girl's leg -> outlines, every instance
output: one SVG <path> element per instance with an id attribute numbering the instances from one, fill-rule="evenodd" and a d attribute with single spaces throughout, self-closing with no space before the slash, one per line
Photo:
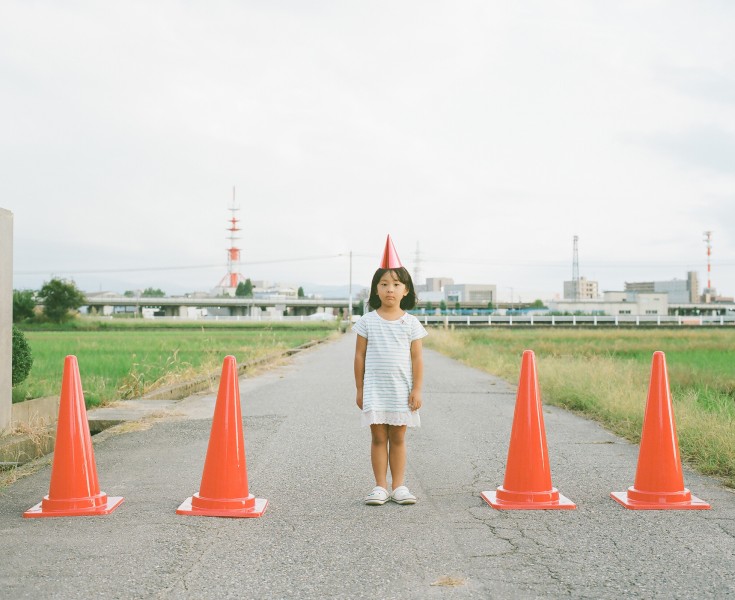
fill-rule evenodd
<path id="1" fill-rule="evenodd" d="M 406 425 L 400 426 L 388 426 L 389 452 L 388 456 L 390 467 L 392 482 L 392 489 L 402 486 L 404 482 L 406 459 L 406 448 L 405 443 Z"/>
<path id="2" fill-rule="evenodd" d="M 387 481 L 388 457 L 388 425 L 384 424 L 374 424 L 370 426 L 372 438 L 371 447 L 371 462 L 377 487 L 380 486 L 388 490 Z"/>

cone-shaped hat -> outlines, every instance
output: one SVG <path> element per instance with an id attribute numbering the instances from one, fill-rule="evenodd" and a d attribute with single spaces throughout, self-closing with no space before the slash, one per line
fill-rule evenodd
<path id="1" fill-rule="evenodd" d="M 386 244 L 380 264 L 380 268 L 385 269 L 395 269 L 403 267 L 390 235 L 387 235 Z"/>

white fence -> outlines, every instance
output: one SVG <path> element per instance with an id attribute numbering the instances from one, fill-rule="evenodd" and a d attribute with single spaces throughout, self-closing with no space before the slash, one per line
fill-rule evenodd
<path id="1" fill-rule="evenodd" d="M 563 326 L 602 326 L 606 327 L 625 326 L 735 326 L 735 315 L 721 316 L 644 316 L 630 315 L 608 316 L 567 316 L 533 315 L 498 316 L 492 315 L 469 316 L 451 315 L 420 315 L 416 317 L 425 325 L 452 326 Z M 157 321 L 179 321 L 238 322 L 314 322 L 338 319 L 326 319 L 321 312 L 319 317 L 309 316 L 275 316 L 271 315 L 253 316 L 211 316 L 195 318 L 185 317 L 153 317 Z"/>
<path id="2" fill-rule="evenodd" d="M 339 318 L 331 315 L 323 316 L 326 313 L 318 313 L 318 318 L 313 315 L 305 316 L 289 316 L 269 315 L 267 314 L 255 316 L 196 316 L 192 317 L 188 316 L 156 316 L 145 319 L 148 321 L 167 322 L 189 322 L 193 321 L 202 322 L 241 322 L 245 323 L 270 322 L 297 322 L 314 323 L 327 321 L 334 322 Z"/>
<path id="3" fill-rule="evenodd" d="M 416 315 L 424 325 L 465 326 L 605 326 L 735 326 L 735 315 L 721 316 L 665 316 L 655 315 L 649 316 L 629 315 L 607 316 L 569 316 L 535 315 L 497 316 L 491 315 L 475 316 L 431 315 Z"/>

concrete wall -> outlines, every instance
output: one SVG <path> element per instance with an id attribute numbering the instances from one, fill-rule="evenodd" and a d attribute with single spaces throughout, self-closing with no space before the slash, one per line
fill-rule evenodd
<path id="1" fill-rule="evenodd" d="M 9 429 L 11 422 L 12 394 L 12 289 L 13 213 L 0 207 L 0 433 Z"/>

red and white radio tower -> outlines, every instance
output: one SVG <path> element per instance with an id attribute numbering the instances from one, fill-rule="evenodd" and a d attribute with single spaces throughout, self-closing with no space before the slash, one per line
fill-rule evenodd
<path id="1" fill-rule="evenodd" d="M 710 260 L 712 247 L 711 242 L 712 231 L 708 231 L 704 232 L 705 237 L 704 240 L 706 244 L 707 250 L 707 289 L 708 291 L 712 289 L 711 280 L 711 265 Z"/>
<path id="2" fill-rule="evenodd" d="M 241 239 L 236 234 L 241 230 L 238 226 L 239 219 L 237 219 L 236 212 L 240 210 L 235 201 L 235 189 L 233 186 L 233 192 L 232 205 L 228 210 L 232 213 L 229 222 L 230 226 L 226 230 L 230 232 L 228 238 L 230 242 L 230 246 L 227 250 L 227 256 L 228 272 L 221 280 L 218 287 L 223 287 L 236 288 L 240 282 L 245 282 L 245 279 L 239 271 L 240 249 L 235 246 L 235 240 Z"/>

